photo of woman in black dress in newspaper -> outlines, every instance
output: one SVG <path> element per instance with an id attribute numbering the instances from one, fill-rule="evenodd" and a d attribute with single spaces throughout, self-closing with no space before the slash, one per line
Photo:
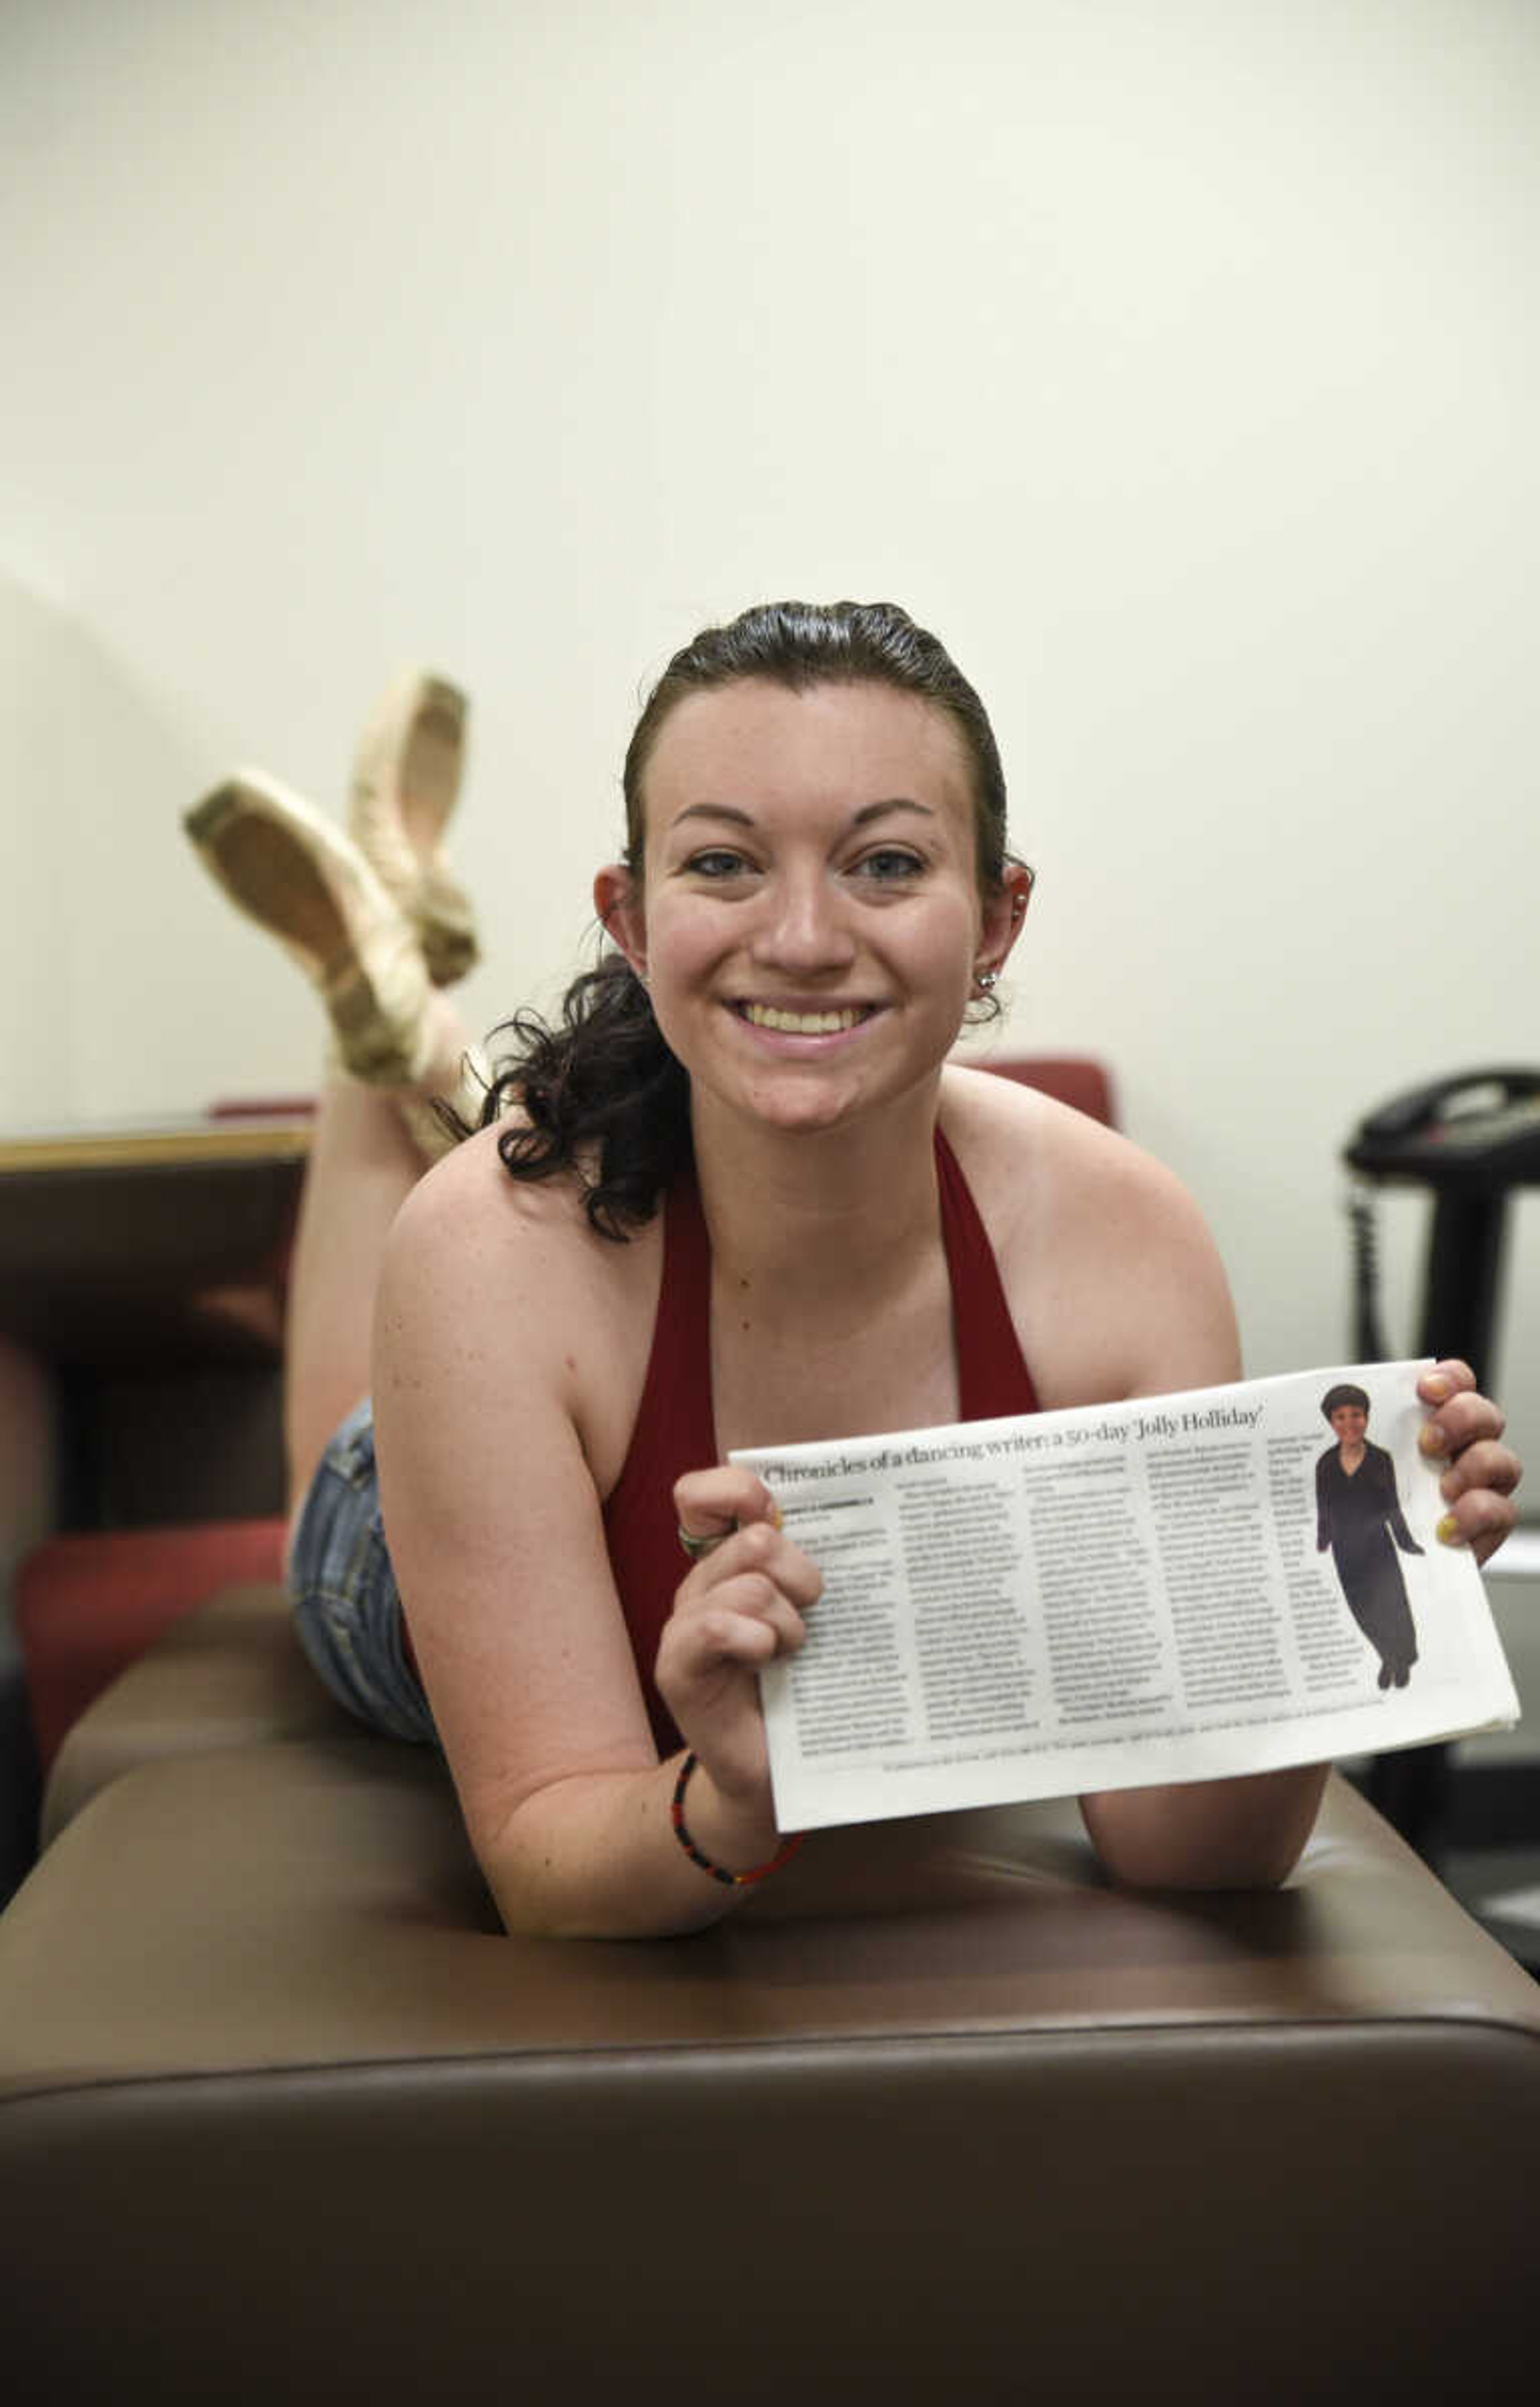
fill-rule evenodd
<path id="1" fill-rule="evenodd" d="M 1330 1549 L 1352 1617 L 1379 1657 L 1378 1688 L 1406 1687 L 1418 1654 L 1415 1629 L 1396 1551 L 1420 1556 L 1425 1550 L 1413 1539 L 1401 1511 L 1392 1455 L 1366 1439 L 1370 1399 L 1362 1388 L 1346 1383 L 1334 1386 L 1321 1400 L 1321 1410 L 1338 1440 L 1316 1462 L 1317 1550 Z"/>

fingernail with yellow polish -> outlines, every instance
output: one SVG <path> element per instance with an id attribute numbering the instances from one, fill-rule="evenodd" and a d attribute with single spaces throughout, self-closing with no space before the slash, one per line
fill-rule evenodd
<path id="1" fill-rule="evenodd" d="M 1440 1456 L 1448 1451 L 1447 1433 L 1437 1422 L 1430 1422 L 1423 1427 L 1419 1437 L 1420 1449 L 1427 1456 Z"/>
<path id="2" fill-rule="evenodd" d="M 1430 1400 L 1439 1403 L 1446 1400 L 1451 1392 L 1450 1383 L 1447 1377 L 1441 1374 L 1429 1375 L 1422 1384 Z"/>
<path id="3" fill-rule="evenodd" d="M 1460 1525 L 1455 1516 L 1451 1513 L 1443 1516 L 1436 1526 L 1435 1535 L 1443 1543 L 1453 1544 L 1461 1538 Z"/>

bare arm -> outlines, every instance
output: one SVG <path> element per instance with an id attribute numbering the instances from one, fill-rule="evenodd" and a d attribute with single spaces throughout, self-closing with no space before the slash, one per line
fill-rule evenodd
<path id="1" fill-rule="evenodd" d="M 614 1381 L 613 1262 L 600 1256 L 558 1189 L 515 1190 L 467 1146 L 414 1191 L 390 1239 L 375 1329 L 375 1411 L 386 1527 L 412 1639 L 474 1850 L 507 1928 L 556 1935 L 656 1935 L 710 1925 L 746 1894 L 711 1878 L 687 1859 L 671 1830 L 669 1806 L 680 1759 L 659 1763 L 610 1568 L 592 1458 L 605 1444 L 594 1394 Z M 706 1854 L 735 1872 L 766 1860 L 777 1844 L 768 1792 L 714 1744 L 718 1720 L 705 1711 L 703 1760 L 688 1784 L 688 1826 Z M 694 1609 L 696 1674 L 730 1622 L 748 1653 L 798 1642 L 801 1624 L 774 1582 L 740 1584 L 721 1608 L 734 1568 L 725 1550 L 681 1577 Z M 733 1542 L 747 1558 L 785 1545 L 769 1522 Z M 766 1637 L 774 1593 L 784 1627 Z"/>

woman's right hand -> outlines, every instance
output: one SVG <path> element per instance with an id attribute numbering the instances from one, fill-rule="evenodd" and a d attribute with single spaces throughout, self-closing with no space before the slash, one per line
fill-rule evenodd
<path id="1" fill-rule="evenodd" d="M 796 1653 L 806 1638 L 804 1616 L 820 1595 L 823 1577 L 812 1561 L 781 1530 L 778 1511 L 765 1484 L 746 1469 L 727 1465 L 685 1474 L 672 1492 L 680 1531 L 717 1541 L 683 1578 L 660 1643 L 656 1670 L 657 1685 L 682 1735 L 725 1802 L 737 1810 L 772 1824 L 766 1737 L 756 1676 L 768 1663 Z"/>

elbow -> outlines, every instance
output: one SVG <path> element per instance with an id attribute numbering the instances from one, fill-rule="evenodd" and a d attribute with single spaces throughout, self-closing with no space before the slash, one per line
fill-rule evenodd
<path id="1" fill-rule="evenodd" d="M 1264 1891 L 1282 1887 L 1294 1872 L 1314 1827 L 1329 1768 L 1321 1765 L 1286 1772 L 1247 1775 L 1151 1789 L 1109 1792 L 1081 1799 L 1081 1815 L 1108 1878 L 1121 1887 L 1183 1892 Z"/>
<path id="2" fill-rule="evenodd" d="M 553 1855 L 543 1849 L 505 1844 L 496 1849 L 476 1849 L 478 1864 L 505 1936 L 519 1940 L 598 1941 L 669 1935 L 644 1919 L 616 1909 L 617 1901 L 602 1884 L 562 1877 Z"/>
<path id="3" fill-rule="evenodd" d="M 480 1866 L 504 1936 L 518 1940 L 600 1940 L 664 1934 L 616 1923 L 602 1909 L 601 1901 L 570 1894 L 564 1883 L 530 1878 L 527 1865 L 491 1864 L 483 1857 Z"/>
<path id="4" fill-rule="evenodd" d="M 1165 1884 L 1167 1888 L 1203 1894 L 1277 1892 L 1286 1886 L 1299 1860 L 1302 1847 L 1292 1847 L 1286 1851 L 1240 1857 L 1229 1861 L 1185 1870 Z"/>
<path id="5" fill-rule="evenodd" d="M 526 1803 L 479 1844 L 472 1833 L 472 1847 L 506 1937 L 517 1940 L 674 1940 L 719 1922 L 742 1893 L 700 1879 L 700 1894 L 690 1893 L 685 1902 L 670 1883 L 640 1877 L 638 1865 L 628 1866 L 608 1833 L 576 1844 L 557 1822 L 546 1822 L 536 1800 Z"/>
<path id="6" fill-rule="evenodd" d="M 1210 1855 L 1098 1847 L 1102 1866 L 1113 1886 L 1137 1891 L 1197 1894 L 1275 1891 L 1284 1887 L 1297 1865 L 1303 1847 L 1301 1844 L 1269 1850 L 1220 1851 Z"/>
<path id="7" fill-rule="evenodd" d="M 501 1886 L 488 1883 L 504 1935 L 512 1938 L 617 1943 L 688 1937 L 714 1926 L 722 1917 L 723 1908 L 709 1899 L 695 1916 L 627 1912 L 595 1903 L 586 1908 L 582 1903 L 543 1899 L 505 1883 Z"/>

